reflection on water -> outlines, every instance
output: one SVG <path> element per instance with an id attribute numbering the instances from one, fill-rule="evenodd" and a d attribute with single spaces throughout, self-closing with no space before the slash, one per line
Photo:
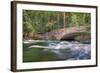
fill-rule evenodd
<path id="1" fill-rule="evenodd" d="M 23 62 L 35 62 L 39 61 L 37 62 L 42 61 L 54 61 L 69 60 L 81 60 L 90 59 L 91 57 L 91 47 L 90 43 L 86 42 L 87 43 L 82 43 L 75 41 L 48 41 L 32 40 L 27 40 L 23 42 Z"/>

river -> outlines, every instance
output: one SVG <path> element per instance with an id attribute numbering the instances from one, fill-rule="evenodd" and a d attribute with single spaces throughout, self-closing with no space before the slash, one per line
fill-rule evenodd
<path id="1" fill-rule="evenodd" d="M 47 41 L 43 40 L 24 40 L 23 43 L 23 62 L 32 62 L 47 61 L 55 61 L 70 60 L 82 60 L 91 59 L 91 46 L 90 42 L 85 41 L 87 42 L 70 41 L 49 41 L 45 40 Z"/>

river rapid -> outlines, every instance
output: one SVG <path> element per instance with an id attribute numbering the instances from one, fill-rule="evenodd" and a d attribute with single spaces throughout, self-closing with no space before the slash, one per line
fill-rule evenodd
<path id="1" fill-rule="evenodd" d="M 23 45 L 23 61 L 26 62 L 42 61 L 54 61 L 69 60 L 83 60 L 90 59 L 91 57 L 91 45 L 90 43 L 86 41 L 86 42 L 70 41 L 49 41 L 45 40 L 47 41 L 43 40 L 24 40 Z"/>

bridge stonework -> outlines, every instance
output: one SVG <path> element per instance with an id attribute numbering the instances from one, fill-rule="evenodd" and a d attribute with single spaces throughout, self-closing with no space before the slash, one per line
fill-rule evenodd
<path id="1" fill-rule="evenodd" d="M 78 27 L 74 27 L 64 28 L 53 30 L 44 34 L 46 40 L 47 39 L 52 39 L 52 37 L 55 37 L 55 39 L 60 40 L 66 35 L 66 36 L 70 36 L 68 35 L 81 32 L 86 32 L 86 27 L 82 26 Z"/>

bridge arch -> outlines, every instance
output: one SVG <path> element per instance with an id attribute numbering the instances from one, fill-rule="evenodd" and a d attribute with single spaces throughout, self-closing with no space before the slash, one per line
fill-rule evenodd
<path id="1" fill-rule="evenodd" d="M 84 41 L 92 39 L 91 38 L 90 32 L 75 32 L 77 33 L 72 33 L 63 35 L 59 40 L 64 40 L 73 41 L 71 40 Z"/>

